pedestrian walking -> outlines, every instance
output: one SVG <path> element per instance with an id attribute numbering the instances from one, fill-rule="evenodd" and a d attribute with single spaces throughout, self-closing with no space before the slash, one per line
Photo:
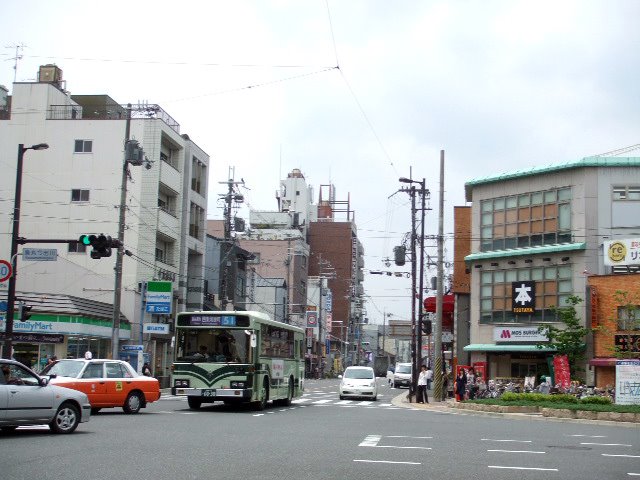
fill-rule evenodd
<path id="1" fill-rule="evenodd" d="M 151 377 L 152 375 L 152 373 L 148 362 L 145 362 L 143 365 L 142 370 L 142 374 L 145 376 Z"/>
<path id="2" fill-rule="evenodd" d="M 428 381 L 427 378 L 427 369 L 426 365 L 422 365 L 421 368 L 418 379 L 417 396 L 416 403 L 428 403 L 427 386 Z"/>
<path id="3" fill-rule="evenodd" d="M 467 385 L 469 388 L 469 399 L 475 399 L 475 396 L 478 388 L 476 383 L 476 379 L 477 379 L 474 367 L 471 367 L 468 372 L 467 377 Z"/>

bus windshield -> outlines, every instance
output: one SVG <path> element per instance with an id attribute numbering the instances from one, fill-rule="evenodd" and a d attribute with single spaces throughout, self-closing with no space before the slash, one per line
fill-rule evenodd
<path id="1" fill-rule="evenodd" d="M 182 328 L 178 330 L 176 356 L 176 361 L 201 362 L 216 362 L 227 363 L 231 362 L 242 363 L 249 363 L 250 335 L 247 330 L 242 329 L 224 328 L 205 329 L 191 328 Z"/>

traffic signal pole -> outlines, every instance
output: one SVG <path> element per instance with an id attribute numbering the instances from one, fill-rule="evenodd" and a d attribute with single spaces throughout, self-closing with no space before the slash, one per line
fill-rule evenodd
<path id="1" fill-rule="evenodd" d="M 126 195 L 128 172 L 128 162 L 126 158 L 126 147 L 130 137 L 130 130 L 132 106 L 128 103 L 127 108 L 127 116 L 126 120 L 124 148 L 125 152 L 122 164 L 121 192 L 119 209 L 118 232 L 118 245 L 116 249 L 115 277 L 114 292 L 112 342 L 112 358 L 117 360 L 119 353 L 119 339 L 120 317 L 122 274 L 123 254 L 126 200 Z"/>

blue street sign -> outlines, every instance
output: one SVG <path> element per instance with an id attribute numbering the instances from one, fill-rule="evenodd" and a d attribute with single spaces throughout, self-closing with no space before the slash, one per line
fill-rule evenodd
<path id="1" fill-rule="evenodd" d="M 0 311 L 5 312 L 7 311 L 8 305 L 6 301 L 0 301 Z"/>

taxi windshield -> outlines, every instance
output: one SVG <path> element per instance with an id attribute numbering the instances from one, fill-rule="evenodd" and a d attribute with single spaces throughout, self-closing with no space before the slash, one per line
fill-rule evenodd
<path id="1" fill-rule="evenodd" d="M 82 362 L 71 360 L 61 360 L 48 366 L 42 371 L 41 375 L 56 375 L 58 376 L 76 378 L 84 366 L 84 362 Z"/>
<path id="2" fill-rule="evenodd" d="M 373 375 L 373 371 L 370 369 L 347 369 L 344 376 L 345 378 L 354 379 L 370 379 L 374 378 Z"/>

